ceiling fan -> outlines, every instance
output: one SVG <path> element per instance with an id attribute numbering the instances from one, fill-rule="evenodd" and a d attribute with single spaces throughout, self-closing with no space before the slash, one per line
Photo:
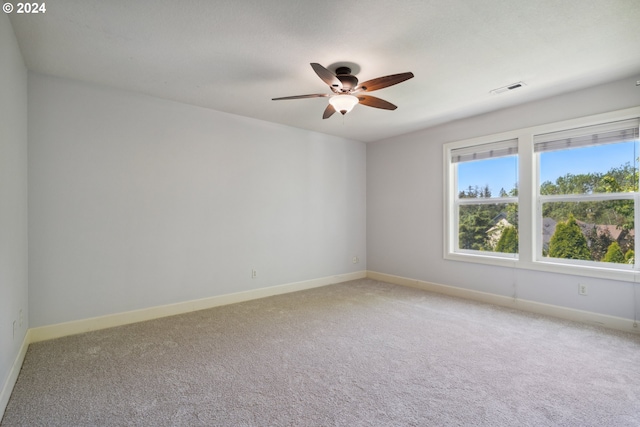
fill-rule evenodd
<path id="1" fill-rule="evenodd" d="M 324 112 L 323 119 L 328 119 L 334 112 L 339 111 L 343 115 L 350 111 L 358 103 L 366 106 L 383 109 L 391 110 L 395 110 L 397 106 L 387 101 L 373 96 L 360 94 L 362 92 L 369 92 L 385 88 L 405 81 L 414 77 L 413 73 L 408 72 L 390 75 L 373 79 L 360 84 L 355 76 L 351 75 L 351 68 L 343 66 L 337 68 L 335 74 L 318 63 L 311 63 L 310 65 L 316 73 L 330 88 L 333 94 L 313 94 L 273 98 L 272 101 L 310 98 L 329 97 L 329 103 Z"/>

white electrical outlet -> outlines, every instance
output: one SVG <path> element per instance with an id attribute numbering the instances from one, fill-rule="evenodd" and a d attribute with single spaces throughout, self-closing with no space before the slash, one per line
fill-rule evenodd
<path id="1" fill-rule="evenodd" d="M 579 284 L 579 294 L 585 296 L 589 295 L 588 294 L 588 289 L 586 284 Z"/>
<path id="2" fill-rule="evenodd" d="M 251 277 L 254 278 L 258 277 L 257 276 L 257 270 L 253 269 L 252 270 Z"/>
<path id="3" fill-rule="evenodd" d="M 355 255 L 352 259 L 352 263 L 355 264 L 359 262 L 359 258 L 356 256 Z"/>

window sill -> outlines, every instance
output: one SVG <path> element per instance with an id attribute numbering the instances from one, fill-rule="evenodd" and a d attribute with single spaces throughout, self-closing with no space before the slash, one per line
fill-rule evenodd
<path id="1" fill-rule="evenodd" d="M 630 269 L 621 269 L 587 265 L 574 265 L 557 261 L 526 261 L 513 257 L 493 256 L 489 255 L 469 253 L 445 253 L 444 258 L 446 260 L 475 263 L 480 264 L 547 272 L 554 273 L 613 280 L 619 281 L 632 282 L 640 281 L 640 272 Z"/>

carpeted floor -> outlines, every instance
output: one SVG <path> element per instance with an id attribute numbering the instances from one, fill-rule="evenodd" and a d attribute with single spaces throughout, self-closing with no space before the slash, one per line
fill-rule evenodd
<path id="1" fill-rule="evenodd" d="M 1 426 L 486 426 L 640 426 L 640 337 L 365 279 L 38 343 L 31 345 L 2 421 Z"/>

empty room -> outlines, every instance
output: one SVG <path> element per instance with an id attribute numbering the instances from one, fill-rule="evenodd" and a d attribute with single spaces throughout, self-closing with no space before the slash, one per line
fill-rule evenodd
<path id="1" fill-rule="evenodd" d="M 640 426 L 640 262 L 635 259 L 635 220 L 640 221 L 640 5 L 637 0 L 461 0 L 441 1 L 145 0 L 62 0 L 25 3 L 7 0 L 0 15 L 0 426 Z"/>

